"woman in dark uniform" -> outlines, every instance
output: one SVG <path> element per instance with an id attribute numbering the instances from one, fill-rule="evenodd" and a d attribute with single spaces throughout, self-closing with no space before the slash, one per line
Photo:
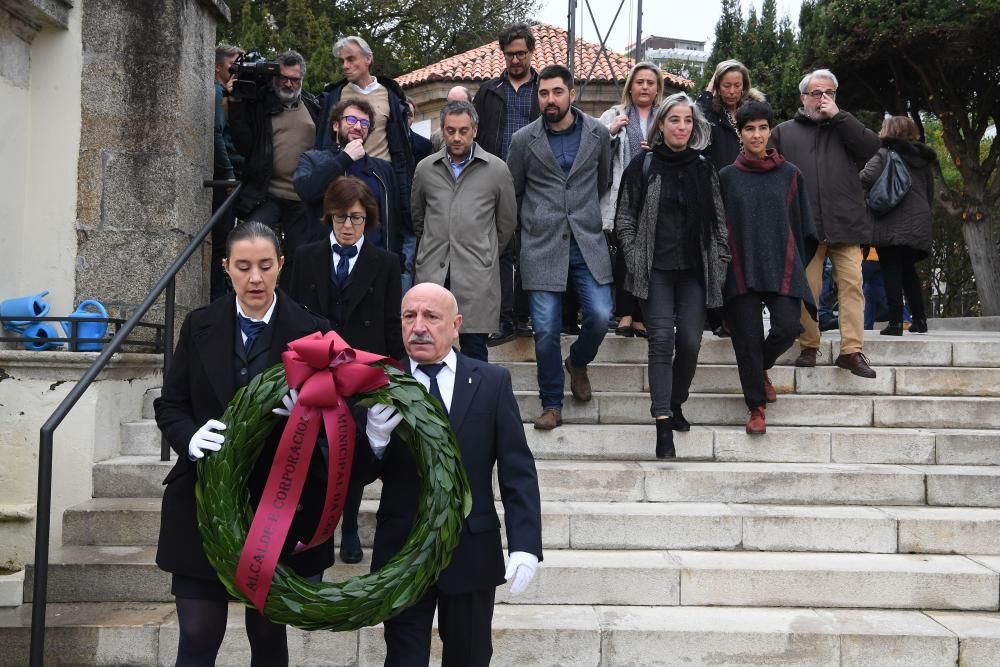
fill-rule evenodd
<path id="1" fill-rule="evenodd" d="M 180 630 L 177 666 L 213 665 L 226 630 L 229 596 L 204 554 L 196 520 L 195 485 L 197 470 L 195 461 L 225 445 L 225 425 L 218 421 L 236 391 L 249 383 L 250 379 L 280 360 L 287 343 L 317 331 L 328 331 L 328 322 L 302 309 L 292 298 L 275 287 L 283 262 L 277 237 L 266 225 L 250 222 L 234 228 L 228 236 L 224 266 L 236 291 L 190 313 L 182 325 L 173 361 L 154 409 L 158 426 L 179 458 L 165 480 L 156 564 L 171 574 Z M 323 503 L 326 477 L 321 450 L 316 448 L 297 515 L 290 528 L 281 560 L 300 574 L 317 579 L 333 561 L 333 541 L 291 557 L 290 550 L 299 541 L 306 542 L 314 532 Z M 252 665 L 288 665 L 286 626 L 272 623 L 254 609 L 246 608 L 246 631 L 251 644 Z M 265 446 L 249 480 L 252 503 L 259 501 L 283 426 L 279 422 Z"/>
<path id="2" fill-rule="evenodd" d="M 309 310 L 327 318 L 336 332 L 352 347 L 397 359 L 404 358 L 400 318 L 401 274 L 398 256 L 364 239 L 366 234 L 379 228 L 378 206 L 372 192 L 363 180 L 345 175 L 334 180 L 325 193 L 323 205 L 324 222 L 332 227 L 328 238 L 301 247 L 297 250 L 289 290 L 291 297 Z M 363 554 L 357 528 L 357 517 L 363 493 L 363 484 L 352 481 L 345 505 L 341 526 L 341 561 L 348 563 L 361 562 Z"/>

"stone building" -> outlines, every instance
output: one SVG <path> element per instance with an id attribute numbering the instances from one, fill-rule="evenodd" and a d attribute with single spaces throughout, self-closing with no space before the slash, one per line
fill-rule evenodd
<path id="1" fill-rule="evenodd" d="M 439 126 L 438 114 L 445 101 L 448 90 L 455 85 L 464 85 L 474 94 L 483 82 L 499 76 L 506 67 L 503 55 L 495 40 L 484 45 L 406 74 L 396 78 L 416 107 L 416 121 L 431 120 L 431 131 Z M 575 48 L 577 105 L 591 115 L 598 116 L 621 100 L 624 81 L 633 63 L 632 59 L 610 51 L 602 53 L 599 45 L 579 39 Z M 533 27 L 536 43 L 532 66 L 539 71 L 550 64 L 567 64 L 567 31 L 550 25 L 538 24 Z M 665 73 L 667 94 L 688 89 L 693 83 L 681 76 Z"/>

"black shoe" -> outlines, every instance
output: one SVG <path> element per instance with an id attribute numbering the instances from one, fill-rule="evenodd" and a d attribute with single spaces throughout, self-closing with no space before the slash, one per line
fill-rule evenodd
<path id="1" fill-rule="evenodd" d="M 490 335 L 487 340 L 487 346 L 490 347 L 501 345 L 511 341 L 514 339 L 516 334 L 514 326 L 509 322 L 501 322 L 499 331 L 496 332 Z"/>
<path id="2" fill-rule="evenodd" d="M 352 564 L 359 563 L 363 558 L 363 552 L 358 534 L 356 533 L 342 535 L 341 540 L 341 545 L 339 553 L 342 563 Z"/>
<path id="3" fill-rule="evenodd" d="M 730 332 L 724 322 L 714 329 L 713 328 L 713 333 L 716 337 L 725 338 L 730 337 Z"/>
<path id="4" fill-rule="evenodd" d="M 517 337 L 533 337 L 533 330 L 531 324 L 527 321 L 522 322 L 518 322 L 515 328 Z"/>
<path id="5" fill-rule="evenodd" d="M 820 331 L 828 331 L 832 330 L 839 329 L 839 317 L 833 317 L 828 319 L 821 319 L 819 322 L 819 327 Z"/>
<path id="6" fill-rule="evenodd" d="M 658 459 L 671 459 L 676 457 L 676 454 L 670 420 L 668 419 L 658 419 L 656 422 L 656 432 L 657 434 L 655 454 Z"/>
<path id="7" fill-rule="evenodd" d="M 928 333 L 928 324 L 926 318 L 918 318 L 914 317 L 911 322 L 911 325 L 909 329 L 909 333 Z"/>
<path id="8" fill-rule="evenodd" d="M 579 324 L 575 323 L 566 324 L 562 327 L 561 332 L 562 334 L 571 335 L 579 335 L 581 331 Z"/>
<path id="9" fill-rule="evenodd" d="M 887 326 L 880 331 L 880 335 L 895 336 L 903 336 L 903 327 L 902 323 L 896 323 L 890 322 Z M 912 324 L 911 326 L 911 332 L 912 330 Z"/>
<path id="10" fill-rule="evenodd" d="M 682 413 L 681 405 L 671 405 L 672 417 L 668 420 L 664 420 L 670 423 L 673 430 L 684 432 L 690 431 L 691 426 Z"/>

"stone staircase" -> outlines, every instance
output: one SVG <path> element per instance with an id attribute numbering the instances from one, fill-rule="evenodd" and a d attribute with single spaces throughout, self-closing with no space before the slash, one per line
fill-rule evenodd
<path id="1" fill-rule="evenodd" d="M 838 352 L 838 339 L 824 339 L 819 367 L 793 368 L 794 349 L 770 373 L 780 399 L 767 409 L 768 434 L 751 437 L 744 433 L 745 412 L 730 342 L 706 336 L 686 415 L 695 427 L 676 438 L 680 462 L 655 460 L 643 341 L 608 337 L 591 372 L 594 400 L 580 405 L 567 395 L 563 426 L 551 432 L 535 432 L 529 424 L 538 411 L 532 341 L 525 338 L 491 350 L 492 361 L 510 368 L 530 446 L 535 453 L 542 492 L 545 560 L 528 592 L 513 599 L 500 587 L 494 625 L 494 665 L 999 665 L 1000 651 L 1000 334 L 937 332 L 889 339 L 875 335 L 865 345 L 879 378 L 864 381 L 830 365 Z M 158 461 L 159 434 L 152 419 L 150 392 L 141 422 L 122 424 L 122 455 L 93 465 L 94 498 L 64 512 L 62 546 L 51 550 L 48 647 L 51 664 L 173 664 L 178 631 L 167 576 L 154 565 L 162 479 L 171 464 Z M 384 652 L 380 627 L 352 633 L 290 633 L 291 662 L 295 665 L 379 665 Z M 27 649 L 30 604 L 0 612 L 0 664 L 23 664 Z M 240 609 L 234 604 L 219 664 L 249 664 Z M 367 488 L 360 524 L 363 543 L 371 545 L 379 485 Z M 367 571 L 367 563 L 331 568 L 326 577 L 336 580 Z M 24 600 L 30 602 L 30 570 Z"/>

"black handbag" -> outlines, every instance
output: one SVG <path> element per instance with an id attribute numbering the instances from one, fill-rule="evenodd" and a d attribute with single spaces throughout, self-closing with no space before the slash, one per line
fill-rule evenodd
<path id="1" fill-rule="evenodd" d="M 896 151 L 888 150 L 885 167 L 867 194 L 866 198 L 869 209 L 877 216 L 885 215 L 899 204 L 910 190 L 911 184 L 911 177 L 905 163 Z"/>

